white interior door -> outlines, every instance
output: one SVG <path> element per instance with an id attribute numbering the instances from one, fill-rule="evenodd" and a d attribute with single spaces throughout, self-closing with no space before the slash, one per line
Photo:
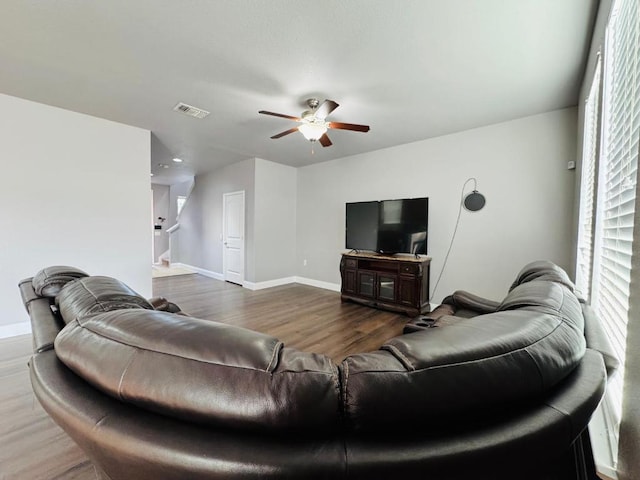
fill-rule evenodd
<path id="1" fill-rule="evenodd" d="M 244 280 L 244 214 L 245 210 L 244 191 L 228 193 L 223 194 L 223 260 L 224 280 L 241 285 L 242 285 Z"/>

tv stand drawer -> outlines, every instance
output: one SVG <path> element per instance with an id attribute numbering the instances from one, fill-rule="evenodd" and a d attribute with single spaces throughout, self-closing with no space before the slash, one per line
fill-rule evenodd
<path id="1" fill-rule="evenodd" d="M 346 259 L 345 262 L 345 266 L 348 268 L 357 268 L 358 263 L 357 260 L 353 259 Z"/>
<path id="2" fill-rule="evenodd" d="M 404 263 L 400 265 L 400 273 L 403 274 L 409 274 L 414 275 L 419 273 L 419 265 L 415 264 L 410 264 Z"/>

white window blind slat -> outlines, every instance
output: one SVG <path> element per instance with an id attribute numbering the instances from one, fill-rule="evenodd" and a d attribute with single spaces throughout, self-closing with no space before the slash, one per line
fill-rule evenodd
<path id="1" fill-rule="evenodd" d="M 585 107 L 585 121 L 583 145 L 578 234 L 578 247 L 576 277 L 576 288 L 584 298 L 588 300 L 590 296 L 590 288 L 592 265 L 595 197 L 596 171 L 596 160 L 598 144 L 598 124 L 600 99 L 601 67 L 600 59 L 598 59 L 592 83 Z"/>
<path id="2" fill-rule="evenodd" d="M 638 0 L 614 0 L 611 17 L 607 27 L 606 46 L 604 54 L 602 108 L 602 129 L 594 134 L 586 132 L 590 125 L 585 113 L 585 137 L 595 135 L 601 146 L 596 153 L 598 170 L 594 179 L 596 195 L 595 206 L 595 226 L 593 233 L 591 276 L 591 303 L 597 313 L 622 365 L 617 375 L 610 379 L 607 388 L 607 404 L 611 406 L 615 441 L 617 443 L 622 404 L 624 367 L 630 291 L 629 289 L 634 248 L 633 241 L 634 221 L 637 189 L 638 147 L 640 140 L 640 9 Z M 579 241 L 586 245 L 590 244 L 579 236 Z M 585 267 L 580 264 L 578 271 L 584 271 Z M 613 458 L 617 458 L 617 452 L 613 452 Z M 585 248 L 580 245 L 579 253 Z M 582 182 L 588 180 L 583 175 Z"/>

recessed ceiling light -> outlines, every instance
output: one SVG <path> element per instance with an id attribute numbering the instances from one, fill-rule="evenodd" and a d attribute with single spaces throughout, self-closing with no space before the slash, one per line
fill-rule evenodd
<path id="1" fill-rule="evenodd" d="M 184 162 L 183 161 L 182 159 L 178 158 L 173 158 L 173 162 L 180 163 Z"/>

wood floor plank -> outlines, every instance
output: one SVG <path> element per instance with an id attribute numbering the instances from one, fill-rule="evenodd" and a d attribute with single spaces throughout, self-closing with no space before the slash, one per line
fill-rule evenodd
<path id="1" fill-rule="evenodd" d="M 277 337 L 288 346 L 305 351 L 325 354 L 340 363 L 347 355 L 378 349 L 387 339 L 399 335 L 408 318 L 403 315 L 378 310 L 351 303 L 341 303 L 339 293 L 303 285 L 295 284 L 255 291 L 199 275 L 195 274 L 152 279 L 154 296 L 163 296 L 178 304 L 186 312 L 196 317 L 240 326 Z M 94 480 L 96 476 L 92 465 L 79 447 L 48 417 L 32 393 L 27 363 L 32 353 L 31 335 L 24 335 L 0 340 L 0 480 Z"/>

